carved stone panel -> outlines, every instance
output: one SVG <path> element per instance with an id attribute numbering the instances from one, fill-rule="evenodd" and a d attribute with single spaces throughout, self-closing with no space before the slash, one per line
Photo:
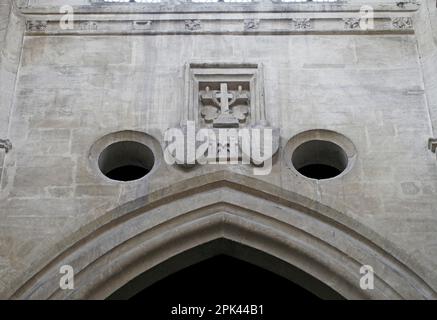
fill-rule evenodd
<path id="1" fill-rule="evenodd" d="M 260 20 L 258 19 L 245 19 L 244 22 L 244 29 L 247 30 L 251 30 L 258 29 L 260 22 Z"/>
<path id="2" fill-rule="evenodd" d="M 411 29 L 413 26 L 412 18 L 410 17 L 397 17 L 392 19 L 392 24 L 394 28 L 399 29 Z"/>
<path id="3" fill-rule="evenodd" d="M 98 23 L 94 21 L 84 21 L 79 23 L 79 28 L 82 30 L 94 31 L 98 29 Z"/>
<path id="4" fill-rule="evenodd" d="M 309 18 L 296 18 L 292 20 L 294 25 L 294 28 L 298 30 L 307 30 L 311 29 L 312 25 L 311 24 L 311 19 Z"/>
<path id="5" fill-rule="evenodd" d="M 262 65 L 257 63 L 200 63 L 186 63 L 185 84 L 185 105 L 179 128 L 186 140 L 193 140 L 195 133 L 208 132 L 209 140 L 208 159 L 215 161 L 244 161 L 249 159 L 254 164 L 259 165 L 271 159 L 278 150 L 279 146 L 279 129 L 270 126 L 265 115 L 263 75 Z M 176 158 L 178 164 L 190 166 L 194 164 L 193 156 L 188 156 L 188 150 Z M 197 139 L 192 145 L 196 148 L 203 145 L 203 141 Z M 265 157 L 261 161 L 257 155 Z M 246 144 L 248 139 L 252 141 Z"/>
<path id="6" fill-rule="evenodd" d="M 185 20 L 185 29 L 189 31 L 193 31 L 200 30 L 201 28 L 201 24 L 200 20 L 196 19 L 193 19 L 189 20 Z"/>
<path id="7" fill-rule="evenodd" d="M 345 18 L 344 20 L 343 18 L 344 24 L 344 29 L 359 29 L 360 25 L 360 18 Z"/>
<path id="8" fill-rule="evenodd" d="M 29 31 L 45 31 L 47 28 L 47 21 L 37 20 L 28 20 L 26 24 L 26 30 Z"/>
<path id="9" fill-rule="evenodd" d="M 204 84 L 201 85 L 201 90 L 199 94 L 200 100 L 200 113 L 204 124 L 212 124 L 213 127 L 238 127 L 242 124 L 247 124 L 250 113 L 250 98 L 249 83 L 216 82 L 218 83 Z"/>
<path id="10" fill-rule="evenodd" d="M 195 121 L 201 127 L 226 128 L 240 128 L 252 125 L 259 122 L 266 123 L 263 97 L 262 72 L 262 66 L 258 64 L 201 64 L 191 63 L 186 66 L 187 78 L 187 94 L 186 117 L 181 121 L 188 120 Z"/>

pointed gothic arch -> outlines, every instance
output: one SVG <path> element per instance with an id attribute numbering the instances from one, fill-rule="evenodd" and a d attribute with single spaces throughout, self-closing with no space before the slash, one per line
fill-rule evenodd
<path id="1" fill-rule="evenodd" d="M 58 248 L 62 248 L 59 253 L 49 252 L 43 258 L 50 262 L 29 278 L 11 297 L 18 299 L 105 299 L 141 274 L 182 253 L 210 242 L 223 239 L 263 252 L 309 274 L 347 299 L 436 299 L 437 294 L 415 270 L 415 265 L 402 252 L 375 233 L 343 214 L 309 199 L 259 180 L 225 171 L 210 174 L 193 178 L 125 204 L 107 213 L 60 244 Z M 66 264 L 71 265 L 75 272 L 75 290 L 61 290 L 59 286 L 59 267 Z M 362 290 L 359 285 L 361 265 L 371 265 L 375 271 L 375 290 Z"/>
<path id="2" fill-rule="evenodd" d="M 123 300 L 140 297 L 147 295 L 161 294 L 163 287 L 170 290 L 173 298 L 181 294 L 176 287 L 176 295 L 173 281 L 183 282 L 183 289 L 190 288 L 189 293 L 194 295 L 196 302 L 198 297 L 202 300 L 205 293 L 212 297 L 217 290 L 216 285 L 222 288 L 218 290 L 219 296 L 224 291 L 228 290 L 226 297 L 244 294 L 245 298 L 252 295 L 257 296 L 265 294 L 270 295 L 272 291 L 264 292 L 264 285 L 270 280 L 282 287 L 279 289 L 269 284 L 270 289 L 279 294 L 275 299 L 290 299 L 290 297 L 302 299 L 302 293 L 306 297 L 316 297 L 327 300 L 343 300 L 344 298 L 328 286 L 301 270 L 281 260 L 266 253 L 239 243 L 222 238 L 209 242 L 183 252 L 148 270 L 130 281 L 107 298 L 113 300 Z M 249 279 L 255 282 L 250 284 L 244 282 Z M 253 277 L 254 273 L 262 278 Z M 220 280 L 216 280 L 216 272 Z M 171 299 L 166 291 L 166 296 Z M 293 291 L 287 294 L 287 290 Z M 171 284 L 171 288 L 167 287 Z"/>

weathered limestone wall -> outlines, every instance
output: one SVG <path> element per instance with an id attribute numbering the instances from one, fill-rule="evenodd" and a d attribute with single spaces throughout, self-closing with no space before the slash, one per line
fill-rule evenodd
<path id="1" fill-rule="evenodd" d="M 0 48 L 3 48 L 4 45 L 6 32 L 9 19 L 9 15 L 11 10 L 11 5 L 9 1 L 5 0 L 3 0 L 0 4 Z"/>
<path id="2" fill-rule="evenodd" d="M 24 28 L 24 21 L 11 1 L 7 0 L 0 1 L 0 98 L 0 140 L 8 139 L 10 111 L 12 107 L 14 96 L 15 82 L 21 53 Z M 0 181 L 2 181 L 3 166 L 5 153 L 5 149 L 0 149 Z"/>
<path id="3" fill-rule="evenodd" d="M 106 134 L 123 130 L 144 131 L 161 141 L 164 130 L 179 123 L 184 95 L 184 64 L 188 61 L 260 62 L 264 65 L 267 120 L 281 129 L 281 149 L 271 175 L 259 178 L 329 206 L 362 223 L 402 250 L 409 261 L 416 261 L 416 271 L 437 290 L 437 196 L 437 174 L 435 157 L 427 150 L 427 140 L 431 134 L 427 100 L 434 111 L 434 121 L 437 126 L 437 97 L 434 92 L 435 48 L 427 40 L 436 35 L 429 24 L 426 33 L 357 34 L 223 35 L 204 34 L 166 35 L 61 35 L 29 34 L 25 36 L 9 131 L 5 130 L 6 119 L 4 114 L 12 87 L 2 91 L 0 125 L 1 136 L 8 135 L 14 146 L 6 158 L 0 206 L 0 298 L 8 297 L 27 278 L 45 262 L 40 260 L 43 253 L 55 250 L 62 239 L 98 218 L 108 210 L 155 190 L 218 169 L 206 166 L 185 172 L 164 163 L 145 181 L 126 183 L 110 181 L 97 172 L 93 172 L 88 155 L 92 144 Z M 287 141 L 299 132 L 313 129 L 329 129 L 343 134 L 353 142 L 358 152 L 357 160 L 350 172 L 340 178 L 318 182 L 296 175 L 281 160 Z M 252 169 L 242 166 L 225 168 L 249 176 Z M 3 65 L 13 66 L 18 60 L 17 50 L 6 56 L 11 62 Z M 422 54 L 421 63 L 417 45 L 418 39 Z M 13 79 L 15 70 L 12 66 L 9 75 Z M 427 19 L 422 10 L 418 19 Z M 426 70 L 424 84 L 422 70 Z"/>
<path id="4" fill-rule="evenodd" d="M 5 46 L 5 40 L 7 32 L 9 20 L 11 9 L 11 5 L 9 1 L 3 0 L 0 4 L 0 75 L 5 73 L 1 71 L 2 69 L 2 60 L 4 60 L 3 56 L 3 49 Z M 9 113 L 8 111 L 9 109 L 3 106 L 0 110 L 0 139 L 5 137 L 7 131 L 8 117 Z M 0 150 L 0 182 L 1 180 L 1 172 L 3 169 L 4 154 L 4 150 Z M 4 80 L 0 81 L 0 97 L 3 97 L 4 93 L 3 92 L 7 90 L 4 85 Z"/>
<path id="5" fill-rule="evenodd" d="M 437 10 L 435 1 L 429 0 L 423 0 L 419 12 L 418 12 L 416 21 L 417 37 L 419 48 L 420 59 L 422 66 L 424 80 L 425 84 L 427 101 L 430 109 L 430 116 L 434 130 L 433 134 L 436 135 L 437 121 Z"/>

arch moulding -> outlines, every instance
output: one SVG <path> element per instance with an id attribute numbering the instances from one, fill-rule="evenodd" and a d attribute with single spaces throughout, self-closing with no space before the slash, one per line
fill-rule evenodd
<path id="1" fill-rule="evenodd" d="M 437 299 L 437 294 L 415 270 L 414 263 L 392 244 L 361 224 L 334 210 L 309 199 L 259 180 L 229 172 L 222 171 L 193 178 L 125 204 L 109 212 L 77 232 L 58 246 L 63 249 L 58 252 L 50 252 L 40 261 L 51 261 L 28 278 L 10 298 L 19 299 L 105 299 L 133 279 L 164 262 L 184 252 L 216 240 L 225 239 L 258 250 L 301 270 L 322 282 L 344 297 L 350 299 Z M 59 270 L 62 265 L 71 265 L 75 273 L 75 290 L 60 290 L 59 285 Z M 375 272 L 375 290 L 362 290 L 359 285 L 361 275 L 359 271 L 362 265 L 371 265 Z"/>

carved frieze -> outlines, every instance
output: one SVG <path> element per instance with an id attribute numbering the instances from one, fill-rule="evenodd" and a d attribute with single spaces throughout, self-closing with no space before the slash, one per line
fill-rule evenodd
<path id="1" fill-rule="evenodd" d="M 397 17 L 392 19 L 392 26 L 397 29 L 412 29 L 413 25 L 412 20 L 412 18 L 408 17 Z"/>
<path id="2" fill-rule="evenodd" d="M 182 19 L 170 18 L 164 21 L 160 19 L 152 20 L 101 20 L 86 20 L 86 16 L 82 16 L 76 20 L 73 28 L 63 28 L 63 24 L 56 20 L 45 21 L 39 20 L 29 20 L 27 24 L 27 31 L 29 35 L 35 34 L 39 35 L 43 34 L 52 35 L 60 34 L 64 35 L 69 34 L 73 35 L 90 33 L 95 34 L 115 33 L 128 35 L 133 34 L 182 34 L 190 32 L 202 31 L 202 34 L 247 34 L 255 30 L 257 34 L 276 35 L 298 34 L 304 31 L 309 33 L 318 32 L 328 33 L 337 32 L 354 32 L 361 30 L 361 24 L 367 20 L 356 17 L 341 18 L 297 17 L 290 16 L 282 19 L 266 19 L 269 23 L 262 23 L 263 19 L 256 18 L 214 19 L 203 20 L 199 19 Z M 372 27 L 364 29 L 368 33 L 401 33 L 410 34 L 414 32 L 412 21 L 411 17 L 377 17 L 372 20 Z"/>

